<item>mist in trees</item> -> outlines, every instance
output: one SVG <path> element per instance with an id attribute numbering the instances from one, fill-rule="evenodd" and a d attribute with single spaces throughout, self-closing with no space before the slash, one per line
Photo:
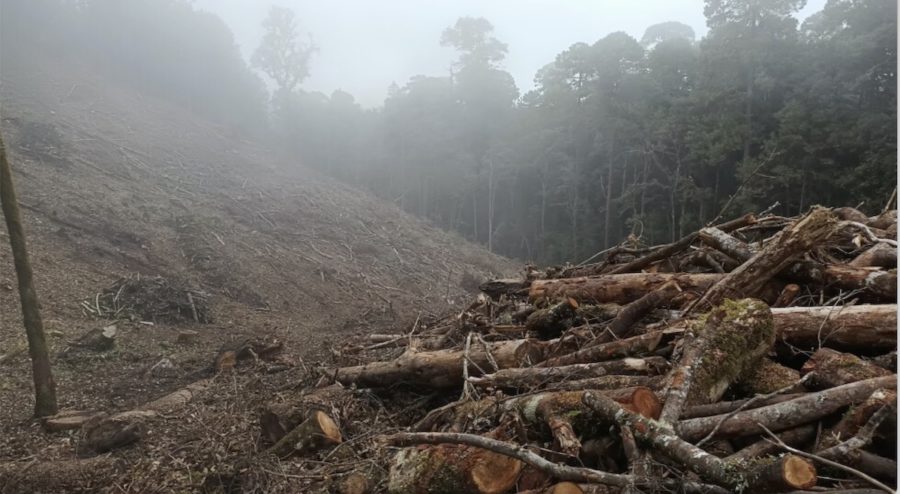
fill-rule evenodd
<path id="1" fill-rule="evenodd" d="M 307 26 L 289 9 L 274 7 L 262 24 L 262 38 L 247 64 L 236 48 L 230 32 L 219 19 L 180 0 L 137 0 L 125 3 L 108 0 L 4 2 L 4 46 L 29 16 L 46 20 L 32 42 L 64 51 L 80 50 L 103 62 L 111 74 L 225 122 L 242 125 L 305 165 L 361 187 L 406 210 L 502 254 L 542 262 L 579 261 L 629 235 L 646 244 L 666 243 L 718 218 L 772 207 L 774 212 L 792 216 L 814 204 L 861 205 L 862 210 L 878 210 L 896 185 L 896 3 L 891 0 L 829 0 L 823 9 L 800 24 L 794 17 L 804 0 L 705 0 L 708 31 L 700 40 L 690 26 L 673 21 L 648 26 L 639 40 L 621 31 L 572 44 L 536 72 L 534 89 L 523 91 L 503 66 L 510 48 L 488 19 L 462 16 L 426 42 L 452 49 L 456 56 L 443 73 L 422 74 L 390 87 L 383 105 L 367 110 L 344 90 L 325 94 L 304 88 L 319 47 L 314 44 L 315 26 Z"/>

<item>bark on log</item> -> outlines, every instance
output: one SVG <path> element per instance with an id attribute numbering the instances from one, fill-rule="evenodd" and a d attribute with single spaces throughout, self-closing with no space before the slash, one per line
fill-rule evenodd
<path id="1" fill-rule="evenodd" d="M 448 444 L 404 448 L 394 456 L 390 469 L 388 484 L 388 492 L 395 494 L 425 494 L 434 492 L 488 494 L 502 494 L 513 488 L 524 464 L 520 460 L 484 449 L 472 446 Z"/>
<path id="2" fill-rule="evenodd" d="M 621 340 L 615 341 L 592 347 L 586 348 L 564 355 L 547 359 L 537 364 L 538 367 L 556 367 L 565 365 L 596 362 L 618 358 L 639 356 L 651 352 L 657 348 L 664 335 L 664 331 L 655 331 Z"/>
<path id="3" fill-rule="evenodd" d="M 897 267 L 897 249 L 884 243 L 879 243 L 874 245 L 848 263 L 849 266 L 858 267 L 879 267 L 888 269 Z"/>
<path id="4" fill-rule="evenodd" d="M 581 390 L 585 389 L 602 390 L 614 390 L 623 388 L 640 387 L 646 387 L 655 390 L 660 390 L 664 384 L 664 376 L 612 375 L 598 377 L 574 380 L 570 381 L 564 381 L 548 385 L 546 389 L 555 390 Z"/>
<path id="5" fill-rule="evenodd" d="M 690 419 L 679 422 L 676 428 L 680 437 L 689 441 L 695 441 L 704 437 L 722 422 L 715 437 L 736 437 L 763 434 L 763 430 L 758 423 L 775 432 L 792 428 L 815 421 L 823 417 L 830 415 L 847 406 L 862 402 L 874 391 L 884 388 L 896 388 L 897 379 L 895 374 L 856 382 L 805 395 L 795 399 L 776 404 L 740 412 L 724 420 L 727 415 L 723 415 Z"/>
<path id="6" fill-rule="evenodd" d="M 742 375 L 739 381 L 739 387 L 749 395 L 755 395 L 759 394 L 766 395 L 789 387 L 792 385 L 798 385 L 797 392 L 803 391 L 803 386 L 799 382 L 801 378 L 800 372 L 795 369 L 790 368 L 773 361 L 767 358 L 764 358 Z"/>
<path id="7" fill-rule="evenodd" d="M 544 280 L 534 280 L 529 291 L 529 300 L 536 301 L 545 299 L 552 301 L 571 297 L 580 303 L 613 303 L 624 304 L 632 302 L 670 282 L 675 282 L 685 292 L 702 292 L 725 275 L 718 274 L 681 273 L 677 274 L 665 273 L 627 273 L 625 274 L 613 274 L 588 277 Z"/>
<path id="8" fill-rule="evenodd" d="M 860 431 L 874 414 L 884 406 L 897 406 L 897 397 L 896 390 L 888 389 L 881 389 L 874 392 L 863 402 L 849 409 L 842 417 L 840 421 L 831 428 L 823 433 L 816 450 L 827 449 L 853 437 Z M 896 415 L 889 422 L 895 422 L 891 425 L 896 426 Z"/>
<path id="9" fill-rule="evenodd" d="M 479 289 L 494 299 L 498 299 L 502 295 L 516 295 L 523 292 L 527 289 L 529 282 L 523 279 L 497 279 L 488 281 L 480 285 Z"/>
<path id="10" fill-rule="evenodd" d="M 609 324 L 606 330 L 586 346 L 594 346 L 611 341 L 628 337 L 634 334 L 633 326 L 650 311 L 667 304 L 682 291 L 676 282 L 668 282 L 624 307 Z"/>
<path id="11" fill-rule="evenodd" d="M 721 399 L 728 387 L 755 366 L 767 353 L 775 342 L 775 332 L 771 312 L 764 302 L 753 299 L 727 300 L 709 314 L 702 330 L 696 338 L 687 340 L 683 356 L 679 364 L 669 375 L 669 386 L 661 420 L 667 423 L 675 423 L 680 417 L 685 405 L 694 405 L 712 403 Z"/>
<path id="12" fill-rule="evenodd" d="M 101 453 L 127 445 L 139 440 L 146 434 L 146 430 L 149 423 L 162 415 L 171 413 L 185 406 L 199 393 L 206 389 L 213 382 L 207 378 L 193 383 L 158 399 L 147 403 L 136 409 L 111 415 L 101 414 L 93 417 L 82 426 L 82 438 L 78 446 L 80 450 L 85 450 L 97 453 Z"/>
<path id="13" fill-rule="evenodd" d="M 725 401 L 703 405 L 699 405 L 687 407 L 680 417 L 684 420 L 692 418 L 705 417 L 727 414 L 745 406 L 750 398 L 732 401 Z M 789 394 L 777 395 L 767 399 L 756 401 L 744 410 L 747 410 L 758 408 L 791 400 L 805 395 L 805 393 L 795 393 Z"/>
<path id="14" fill-rule="evenodd" d="M 728 462 L 738 464 L 777 453 L 782 449 L 779 446 L 766 438 L 753 443 L 730 455 L 724 458 Z M 791 429 L 782 432 L 777 435 L 784 443 L 790 446 L 799 448 L 814 441 L 817 431 L 815 425 L 807 424 Z"/>
<path id="15" fill-rule="evenodd" d="M 332 418 L 322 411 L 313 411 L 307 420 L 297 426 L 285 435 L 267 451 L 281 457 L 293 454 L 303 456 L 326 448 L 338 445 L 342 442 L 342 436 L 339 428 Z"/>
<path id="16" fill-rule="evenodd" d="M 612 375 L 656 375 L 664 373 L 668 367 L 668 363 L 663 357 L 646 357 L 644 358 L 631 358 L 586 364 L 577 364 L 554 367 L 534 367 L 505 369 L 479 377 L 471 377 L 469 382 L 480 387 L 494 387 L 506 389 L 528 389 L 550 384 L 565 380 L 582 379 Z"/>
<path id="17" fill-rule="evenodd" d="M 675 436 L 665 424 L 627 411 L 613 401 L 596 393 L 586 393 L 584 397 L 585 404 L 591 408 L 607 421 L 616 423 L 621 427 L 629 427 L 634 433 L 636 439 L 655 448 L 659 452 L 678 462 L 698 474 L 702 479 L 721 486 L 754 492 L 759 488 L 772 489 L 807 489 L 815 485 L 816 481 L 815 469 L 811 463 L 804 459 L 791 455 L 787 455 L 776 461 L 774 466 L 768 465 L 748 470 L 735 470 L 722 460 Z"/>
<path id="18" fill-rule="evenodd" d="M 864 360 L 852 354 L 839 352 L 828 348 L 822 348 L 817 351 L 806 361 L 801 369 L 802 374 L 814 373 L 808 384 L 815 389 L 821 389 L 830 388 L 862 380 L 891 375 L 893 373 L 874 364 Z"/>
<path id="19" fill-rule="evenodd" d="M 339 368 L 328 372 L 336 381 L 346 385 L 356 384 L 361 387 L 385 387 L 403 383 L 420 385 L 436 388 L 444 388 L 458 386 L 463 383 L 464 350 L 444 350 L 417 352 L 409 350 L 393 361 L 379 362 L 358 366 Z M 545 345 L 535 340 L 512 340 L 489 344 L 489 353 L 500 369 L 527 366 L 542 360 Z M 482 345 L 472 346 L 469 357 L 470 361 L 469 370 L 471 376 L 481 375 L 477 368 L 485 370 L 491 369 L 492 364 Z"/>
<path id="20" fill-rule="evenodd" d="M 260 411 L 260 425 L 264 435 L 271 444 L 278 442 L 281 438 L 308 418 L 315 411 L 323 411 L 331 417 L 341 421 L 341 412 L 346 409 L 345 404 L 352 399 L 351 392 L 339 384 L 334 384 L 321 388 L 316 388 L 297 397 L 292 396 L 286 399 L 267 403 Z"/>
<path id="21" fill-rule="evenodd" d="M 92 418 L 100 414 L 100 412 L 94 411 L 66 410 L 52 416 L 43 418 L 41 421 L 43 429 L 48 432 L 58 432 L 68 430 L 79 429 L 88 421 Z"/>
<path id="22" fill-rule="evenodd" d="M 772 307 L 786 307 L 790 305 L 801 291 L 801 287 L 796 284 L 792 283 L 785 286 L 776 301 Z"/>
<path id="23" fill-rule="evenodd" d="M 797 307 L 774 309 L 772 311 L 779 340 L 804 349 L 812 349 L 824 346 L 841 349 L 851 349 L 871 351 L 897 349 L 897 305 L 859 305 L 839 307 Z"/>
<path id="24" fill-rule="evenodd" d="M 726 275 L 708 290 L 692 307 L 703 309 L 717 305 L 727 298 L 733 299 L 756 296 L 760 293 L 763 287 L 770 279 L 783 270 L 800 254 L 828 238 L 832 233 L 837 220 L 829 210 L 815 207 L 810 213 L 777 234 L 756 254 L 740 266 Z"/>

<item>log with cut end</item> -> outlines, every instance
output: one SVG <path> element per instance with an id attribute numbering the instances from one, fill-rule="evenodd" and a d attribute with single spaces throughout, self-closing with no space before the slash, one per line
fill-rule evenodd
<path id="1" fill-rule="evenodd" d="M 788 266 L 802 253 L 828 238 L 833 233 L 837 219 L 829 210 L 822 208 L 814 208 L 810 213 L 777 234 L 758 252 L 748 260 L 716 282 L 693 306 L 702 310 L 717 305 L 726 299 L 733 299 L 756 296 L 760 294 L 764 286 L 769 280 Z"/>
<path id="2" fill-rule="evenodd" d="M 685 292 L 702 292 L 724 276 L 719 274 L 685 273 L 676 274 L 666 273 L 625 273 L 576 278 L 544 280 L 535 280 L 530 286 L 529 297 L 532 301 L 544 299 L 553 300 L 572 298 L 581 303 L 613 303 L 624 304 L 632 302 L 670 282 L 675 282 Z"/>
<path id="3" fill-rule="evenodd" d="M 334 384 L 320 388 L 314 388 L 298 396 L 291 394 L 265 404 L 260 411 L 260 425 L 264 435 L 269 442 L 273 444 L 280 440 L 286 434 L 307 419 L 313 411 L 319 410 L 341 420 L 338 416 L 344 408 L 344 404 L 351 399 L 351 391 L 339 384 Z"/>
<path id="4" fill-rule="evenodd" d="M 800 371 L 804 374 L 812 373 L 812 379 L 808 381 L 810 386 L 816 389 L 830 388 L 862 380 L 891 375 L 893 373 L 855 355 L 841 352 L 827 348 L 822 348 L 815 352 L 804 364 Z"/>
<path id="5" fill-rule="evenodd" d="M 284 456 L 292 454 L 297 454 L 301 456 L 316 452 L 322 449 L 334 446 L 342 442 L 342 436 L 339 428 L 332 418 L 325 413 L 317 410 L 312 412 L 307 420 L 298 425 L 284 436 L 267 451 L 278 456 Z"/>
<path id="6" fill-rule="evenodd" d="M 100 414 L 100 412 L 94 411 L 72 410 L 64 410 L 52 416 L 42 418 L 41 421 L 43 429 L 48 432 L 58 432 L 68 430 L 79 429 L 88 421 L 92 418 Z"/>
<path id="7" fill-rule="evenodd" d="M 641 358 L 627 358 L 595 363 L 566 365 L 555 367 L 532 367 L 503 369 L 491 374 L 470 378 L 469 382 L 480 387 L 494 387 L 506 389 L 524 389 L 537 387 L 554 383 L 565 380 L 573 380 L 615 375 L 656 375 L 664 373 L 668 367 L 668 362 L 662 357 L 653 356 Z"/>
<path id="8" fill-rule="evenodd" d="M 507 492 L 513 488 L 524 464 L 519 460 L 484 449 L 463 445 L 439 444 L 441 445 L 411 447 L 400 450 L 394 457 L 391 464 L 387 490 L 393 494 L 424 494 L 436 492 L 486 494 L 499 494 Z"/>
<path id="9" fill-rule="evenodd" d="M 555 367 L 574 364 L 596 362 L 626 357 L 633 357 L 646 354 L 656 349 L 666 334 L 662 331 L 655 331 L 633 337 L 602 344 L 597 346 L 589 347 L 567 354 L 547 359 L 539 363 L 537 367 Z"/>
<path id="10" fill-rule="evenodd" d="M 756 492 L 763 489 L 781 490 L 806 489 L 816 485 L 816 476 L 813 464 L 802 458 L 790 455 L 780 458 L 773 464 L 766 464 L 751 469 L 739 470 L 729 468 L 729 464 L 676 436 L 666 424 L 627 411 L 610 399 L 596 393 L 587 392 L 584 396 L 584 402 L 608 423 L 616 423 L 621 427 L 628 427 L 639 442 L 649 445 L 662 454 L 680 463 L 696 473 L 704 480 L 725 487 Z"/>
<path id="11" fill-rule="evenodd" d="M 774 344 L 775 332 L 771 312 L 764 302 L 753 299 L 727 300 L 711 312 L 696 337 L 687 340 L 683 356 L 669 376 L 669 386 L 661 420 L 672 424 L 679 419 L 685 406 L 712 403 L 720 399 L 731 384 L 756 366 Z"/>
<path id="12" fill-rule="evenodd" d="M 795 399 L 751 410 L 741 411 L 729 417 L 722 415 L 681 420 L 676 427 L 679 436 L 688 441 L 696 441 L 706 436 L 721 422 L 715 437 L 735 437 L 764 434 L 760 424 L 773 431 L 777 432 L 813 422 L 834 413 L 847 406 L 862 402 L 878 389 L 887 388 L 896 388 L 896 375 L 882 377 L 860 381 L 813 393 L 809 393 Z"/>
<path id="13" fill-rule="evenodd" d="M 419 352 L 409 350 L 395 360 L 337 369 L 328 372 L 336 381 L 346 385 L 355 384 L 362 387 L 385 387 L 402 383 L 423 385 L 435 388 L 444 388 L 458 386 L 463 383 L 463 365 L 465 354 L 464 350 L 443 350 Z M 490 356 L 500 369 L 527 366 L 542 360 L 545 345 L 535 340 L 511 340 L 488 344 Z M 473 376 L 480 375 L 478 369 L 487 370 L 492 368 L 492 364 L 482 345 L 473 345 L 470 350 L 469 374 Z"/>

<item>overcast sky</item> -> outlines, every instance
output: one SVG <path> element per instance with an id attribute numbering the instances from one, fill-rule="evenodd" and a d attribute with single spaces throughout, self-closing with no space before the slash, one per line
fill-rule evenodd
<path id="1" fill-rule="evenodd" d="M 262 36 L 261 23 L 272 3 L 295 10 L 302 31 L 310 33 L 319 49 L 311 64 L 311 77 L 302 84 L 306 90 L 317 90 L 329 94 L 337 88 L 349 92 L 364 106 L 381 105 L 391 82 L 401 85 L 416 74 L 437 75 L 446 74 L 454 57 L 453 51 L 439 45 L 440 33 L 460 16 L 486 17 L 495 27 L 495 36 L 510 46 L 504 67 L 513 75 L 521 93 L 531 89 L 535 72 L 574 42 L 593 42 L 612 32 L 625 31 L 639 40 L 647 26 L 673 19 L 692 26 L 700 39 L 706 31 L 702 0 L 345 0 L 195 0 L 196 7 L 218 14 L 232 30 L 245 57 L 249 58 Z M 811 0 L 799 15 L 801 19 L 821 9 L 826 0 Z"/>

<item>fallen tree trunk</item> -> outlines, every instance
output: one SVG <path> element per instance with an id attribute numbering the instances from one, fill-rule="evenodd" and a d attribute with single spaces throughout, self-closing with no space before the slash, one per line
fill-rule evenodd
<path id="1" fill-rule="evenodd" d="M 756 401 L 747 408 L 744 408 L 751 399 L 751 398 L 732 401 L 726 401 L 702 405 L 698 405 L 687 407 L 680 417 L 684 420 L 691 418 L 706 417 L 727 414 L 739 409 L 746 410 L 758 408 L 791 400 L 805 395 L 805 393 L 794 393 L 792 394 L 776 395 L 766 399 Z"/>
<path id="2" fill-rule="evenodd" d="M 767 438 L 763 438 L 724 458 L 728 462 L 738 464 L 777 453 L 781 450 L 780 446 L 774 443 Z M 793 447 L 799 447 L 813 442 L 816 436 L 816 426 L 808 424 L 781 432 L 776 436 L 786 444 Z"/>
<path id="3" fill-rule="evenodd" d="M 881 389 L 874 392 L 863 402 L 851 408 L 844 414 L 839 422 L 824 432 L 817 446 L 818 450 L 827 449 L 853 437 L 858 433 L 878 410 L 885 406 L 896 407 L 897 403 L 897 397 L 896 390 L 890 389 Z M 887 420 L 896 426 L 896 418 L 894 415 L 893 420 Z"/>
<path id="4" fill-rule="evenodd" d="M 668 366 L 667 361 L 661 357 L 646 357 L 644 358 L 630 358 L 585 364 L 576 364 L 553 367 L 533 367 L 505 369 L 479 377 L 470 377 L 469 382 L 480 387 L 494 387 L 508 389 L 528 389 L 550 384 L 565 380 L 582 379 L 612 375 L 655 375 L 664 373 Z"/>
<path id="5" fill-rule="evenodd" d="M 664 335 L 664 331 L 655 331 L 621 340 L 614 341 L 596 346 L 590 347 L 560 356 L 547 359 L 537 364 L 538 367 L 556 367 L 565 365 L 595 362 L 619 358 L 636 356 L 650 352 L 656 349 Z"/>
<path id="6" fill-rule="evenodd" d="M 775 342 L 775 332 L 771 312 L 764 302 L 753 299 L 727 300 L 709 314 L 702 329 L 696 337 L 687 336 L 683 358 L 669 375 L 669 386 L 661 419 L 665 423 L 675 423 L 680 417 L 685 405 L 709 404 L 719 400 L 730 385 L 754 367 L 767 353 Z"/>
<path id="7" fill-rule="evenodd" d="M 767 395 L 777 391 L 795 386 L 794 391 L 804 391 L 804 385 L 800 383 L 801 376 L 799 371 L 785 366 L 766 358 L 764 358 L 742 375 L 739 380 L 739 387 L 749 395 Z"/>
<path id="8" fill-rule="evenodd" d="M 897 267 L 897 249 L 883 243 L 879 243 L 874 245 L 848 263 L 849 266 L 858 267 L 879 267 L 889 269 Z"/>
<path id="9" fill-rule="evenodd" d="M 544 280 L 535 280 L 531 285 L 529 292 L 530 300 L 535 301 L 544 299 L 553 301 L 571 297 L 580 303 L 613 303 L 624 304 L 632 302 L 670 282 L 675 282 L 685 292 L 702 292 L 724 276 L 719 274 L 677 273 L 627 273 L 625 274 L 613 274 L 588 277 Z"/>
<path id="10" fill-rule="evenodd" d="M 726 275 L 712 286 L 692 307 L 702 310 L 717 305 L 727 298 L 734 299 L 757 296 L 768 281 L 792 263 L 796 257 L 832 234 L 837 220 L 829 210 L 822 208 L 814 208 L 811 212 L 798 221 L 778 233 L 758 252 L 740 266 Z"/>
<path id="11" fill-rule="evenodd" d="M 339 368 L 328 372 L 338 382 L 345 385 L 355 384 L 362 387 L 381 387 L 392 386 L 400 383 L 415 384 L 438 388 L 454 387 L 463 384 L 463 366 L 466 356 L 464 350 L 443 350 L 419 352 L 409 350 L 393 361 L 379 362 L 358 366 Z M 480 344 L 472 347 L 468 359 L 473 365 L 468 366 L 470 375 L 481 375 L 479 368 L 483 370 L 492 369 L 492 359 L 500 369 L 528 366 L 543 359 L 544 345 L 537 341 L 528 339 L 497 342 L 489 344 L 489 353 Z"/>
<path id="12" fill-rule="evenodd" d="M 562 302 L 545 309 L 540 309 L 535 311 L 528 316 L 525 322 L 525 329 L 537 333 L 543 339 L 549 339 L 559 336 L 562 332 L 570 327 L 579 304 L 573 299 L 567 299 Z"/>
<path id="13" fill-rule="evenodd" d="M 810 393 L 795 399 L 751 410 L 739 412 L 731 416 L 723 415 L 683 420 L 677 424 L 678 435 L 688 441 L 695 441 L 704 437 L 716 427 L 720 426 L 715 437 L 734 437 L 763 434 L 760 424 L 775 432 L 792 428 L 812 422 L 836 412 L 846 406 L 862 402 L 878 389 L 887 388 L 896 388 L 896 374 L 857 382 L 814 393 Z"/>

